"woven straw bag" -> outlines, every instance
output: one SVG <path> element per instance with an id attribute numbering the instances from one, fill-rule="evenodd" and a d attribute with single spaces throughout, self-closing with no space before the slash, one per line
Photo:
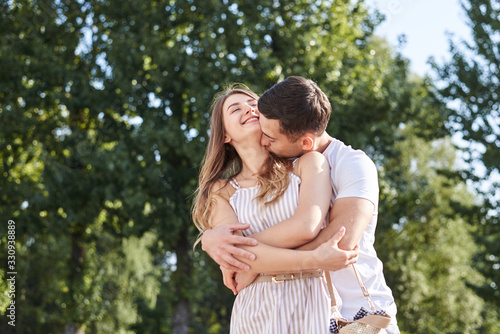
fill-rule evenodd
<path id="1" fill-rule="evenodd" d="M 331 298 L 332 317 L 330 321 L 330 334 L 386 334 L 385 328 L 388 328 L 391 318 L 385 311 L 376 309 L 374 304 L 371 300 L 369 292 L 361 279 L 354 264 L 352 266 L 353 269 L 364 296 L 367 300 L 371 310 L 369 311 L 361 307 L 359 312 L 355 316 L 353 320 L 348 320 L 342 317 L 338 309 L 334 291 L 329 271 L 325 271 L 325 278 L 326 278 Z"/>

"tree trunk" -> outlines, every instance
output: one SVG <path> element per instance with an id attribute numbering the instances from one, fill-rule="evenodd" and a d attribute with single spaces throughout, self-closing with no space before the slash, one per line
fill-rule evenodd
<path id="1" fill-rule="evenodd" d="M 72 269 L 69 278 L 70 294 L 73 298 L 68 304 L 68 309 L 75 310 L 79 307 L 74 302 L 75 295 L 80 293 L 79 288 L 82 284 L 83 265 L 85 258 L 85 248 L 79 243 L 82 237 L 82 233 L 80 231 L 80 227 L 75 229 L 79 231 L 73 231 L 71 233 L 72 248 L 71 255 L 71 267 Z M 84 328 L 79 326 L 75 321 L 79 322 L 79 319 L 71 318 L 73 319 L 67 319 L 68 321 L 65 326 L 65 334 L 85 334 Z"/>
<path id="2" fill-rule="evenodd" d="M 175 312 L 173 318 L 173 334 L 188 334 L 189 315 L 189 311 L 188 302 L 183 298 L 176 306 Z"/>
<path id="3" fill-rule="evenodd" d="M 175 307 L 175 310 L 173 316 L 173 334 L 188 334 L 190 311 L 189 303 L 190 305 L 189 295 L 186 295 L 186 291 L 189 291 L 189 286 L 192 281 L 191 277 L 192 273 L 192 260 L 189 255 L 188 233 L 188 229 L 186 226 L 180 234 L 179 240 L 180 240 L 179 244 L 175 247 L 175 251 L 177 258 L 177 269 L 173 274 L 173 280 L 178 292 L 178 299 L 179 301 Z"/>
<path id="4" fill-rule="evenodd" d="M 65 334 L 85 334 L 83 327 L 78 328 L 75 324 L 71 323 L 67 323 L 65 326 Z"/>

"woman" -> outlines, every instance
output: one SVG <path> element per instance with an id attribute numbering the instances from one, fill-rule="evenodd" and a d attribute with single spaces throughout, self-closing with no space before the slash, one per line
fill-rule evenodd
<path id="1" fill-rule="evenodd" d="M 212 107 L 211 135 L 201 172 L 193 213 L 195 224 L 202 231 L 230 221 L 239 221 L 252 225 L 243 234 L 256 236 L 265 229 L 269 240 L 269 232 L 274 233 L 272 238 L 274 245 L 293 249 L 313 239 L 325 223 L 331 195 L 329 168 L 325 158 L 319 153 L 311 152 L 294 161 L 280 159 L 271 155 L 260 144 L 261 133 L 257 108 L 258 95 L 245 88 L 230 88 L 216 98 Z M 257 258 L 250 266 L 255 273 L 267 273 L 272 275 L 259 275 L 254 283 L 240 291 L 234 303 L 231 321 L 231 333 L 328 333 L 330 299 L 322 273 L 318 268 L 328 269 L 328 259 L 333 253 L 328 242 L 314 251 L 299 252 L 260 243 L 251 249 Z M 224 272 L 224 282 L 236 292 L 232 273 Z M 281 277 L 272 274 L 287 273 Z"/>

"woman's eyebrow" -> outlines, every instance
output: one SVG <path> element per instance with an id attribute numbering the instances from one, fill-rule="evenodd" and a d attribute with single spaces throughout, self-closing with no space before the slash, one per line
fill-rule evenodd
<path id="1" fill-rule="evenodd" d="M 227 107 L 227 111 L 228 110 L 232 107 L 236 105 L 238 105 L 242 103 L 240 102 L 236 102 L 232 104 Z M 256 101 L 256 100 L 252 98 L 250 99 L 249 99 L 246 101 L 247 103 Z"/>

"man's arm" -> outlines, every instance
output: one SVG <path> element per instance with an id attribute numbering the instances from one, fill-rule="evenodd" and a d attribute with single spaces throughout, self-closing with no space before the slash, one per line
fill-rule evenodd
<path id="1" fill-rule="evenodd" d="M 285 272 L 291 269 L 296 271 L 305 270 L 318 269 L 316 268 L 331 270 L 340 269 L 357 261 L 357 251 L 344 251 L 339 249 L 337 245 L 344 235 L 345 229 L 342 228 L 334 233 L 331 238 L 313 252 L 296 252 L 292 250 L 270 246 L 263 243 L 261 243 L 251 248 L 255 255 L 255 260 L 251 262 L 253 275 L 260 273 L 271 273 Z M 211 225 L 216 227 L 228 227 L 223 222 L 231 217 L 227 211 L 227 207 L 231 208 L 227 200 L 220 196 L 214 194 L 214 202 Z M 224 281 L 232 281 L 232 274 L 226 270 Z M 239 261 L 247 265 L 248 261 L 244 258 L 238 258 Z M 229 287 L 234 291 L 234 282 L 230 282 Z"/>
<path id="2" fill-rule="evenodd" d="M 357 250 L 357 245 L 373 214 L 374 206 L 372 202 L 361 198 L 350 197 L 348 198 L 341 198 L 336 200 L 333 205 L 330 214 L 330 224 L 320 232 L 314 240 L 296 249 L 299 250 L 313 250 L 322 245 L 329 240 L 345 225 L 345 233 L 338 243 L 338 248 L 342 250 Z M 250 272 L 241 272 L 236 275 L 237 291 L 239 291 L 250 283 L 253 276 L 252 275 L 255 266 L 253 263 Z M 330 270 L 336 270 L 343 268 L 340 266 L 335 266 L 335 263 L 339 258 L 333 255 L 330 259 L 332 266 Z"/>
<path id="3" fill-rule="evenodd" d="M 339 241 L 343 239 L 346 229 L 343 227 L 335 232 L 331 238 L 313 250 L 303 250 L 297 251 L 286 249 L 273 247 L 260 243 L 259 246 L 255 247 L 256 261 L 252 262 L 252 267 L 250 271 L 237 273 L 231 283 L 236 285 L 236 288 L 233 284 L 231 288 L 235 293 L 240 291 L 251 283 L 258 273 L 276 274 L 282 272 L 298 272 L 319 269 L 330 271 L 334 271 L 343 269 L 357 261 L 358 255 L 358 249 L 344 251 L 338 247 Z"/>
<path id="4" fill-rule="evenodd" d="M 237 223 L 228 223 L 206 230 L 203 234 L 201 239 L 202 249 L 218 264 L 222 267 L 234 271 L 249 270 L 250 268 L 247 264 L 236 259 L 235 256 L 249 260 L 254 260 L 256 256 L 252 253 L 236 246 L 237 245 L 255 246 L 258 243 L 256 239 L 241 236 L 241 234 L 236 234 L 234 233 L 249 228 L 249 224 L 243 224 L 235 222 Z"/>
<path id="5" fill-rule="evenodd" d="M 339 243 L 340 249 L 350 250 L 355 248 L 372 217 L 374 209 L 374 204 L 367 199 L 355 197 L 347 197 L 336 199 L 332 206 L 330 214 L 330 222 L 328 226 L 322 230 L 314 240 L 298 248 L 302 250 L 311 250 L 316 248 L 323 243 L 328 240 L 338 231 L 341 226 L 345 226 L 346 230 L 345 236 Z"/>
<path id="6" fill-rule="evenodd" d="M 239 223 L 236 214 L 226 199 L 218 195 L 214 195 L 214 201 L 215 201 L 211 215 L 211 225 L 213 228 L 204 231 L 201 239 L 202 249 L 218 264 L 222 267 L 228 270 L 233 271 L 250 270 L 249 265 L 237 259 L 235 255 L 242 259 L 255 260 L 255 255 L 244 249 L 237 247 L 236 245 L 256 246 L 258 242 L 255 239 L 241 236 L 241 230 L 249 228 L 249 224 L 243 224 Z"/>

